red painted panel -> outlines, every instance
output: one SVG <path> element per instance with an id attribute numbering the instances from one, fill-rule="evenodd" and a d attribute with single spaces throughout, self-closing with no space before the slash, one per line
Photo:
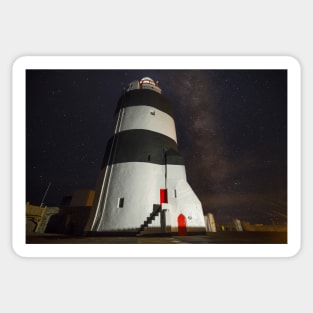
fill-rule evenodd
<path id="1" fill-rule="evenodd" d="M 177 219 L 178 225 L 178 235 L 182 236 L 186 236 L 187 234 L 186 217 L 182 214 L 180 214 Z"/>
<path id="2" fill-rule="evenodd" d="M 160 189 L 160 204 L 164 203 L 168 203 L 167 190 L 168 189 Z"/>

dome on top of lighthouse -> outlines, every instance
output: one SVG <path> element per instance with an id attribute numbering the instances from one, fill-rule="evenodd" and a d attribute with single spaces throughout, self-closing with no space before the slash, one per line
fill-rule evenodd
<path id="1" fill-rule="evenodd" d="M 141 83 L 150 83 L 155 84 L 154 80 L 152 78 L 148 77 L 145 77 L 141 79 L 140 82 Z"/>
<path id="2" fill-rule="evenodd" d="M 127 92 L 132 90 L 139 89 L 149 89 L 159 93 L 161 93 L 161 89 L 158 85 L 158 81 L 155 82 L 152 78 L 148 77 L 143 77 L 140 81 L 136 80 L 133 81 L 128 85 Z"/>
<path id="3" fill-rule="evenodd" d="M 152 78 L 148 77 L 144 77 L 140 80 L 139 84 L 141 89 L 149 89 L 155 91 L 159 93 L 161 93 L 161 90 L 158 85 L 158 81 L 155 82 Z"/>

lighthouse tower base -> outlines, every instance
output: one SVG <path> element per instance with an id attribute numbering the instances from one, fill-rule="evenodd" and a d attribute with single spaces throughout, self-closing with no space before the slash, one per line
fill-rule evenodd
<path id="1" fill-rule="evenodd" d="M 138 236 L 153 235 L 182 235 L 180 236 L 195 235 L 206 234 L 206 230 L 205 226 L 199 226 L 197 221 L 196 225 L 192 226 L 189 224 L 192 224 L 192 219 L 196 220 L 196 217 L 192 215 L 188 208 L 177 211 L 172 205 L 168 204 L 162 204 L 159 214 L 155 217 L 153 221 L 137 233 Z"/>
<path id="2" fill-rule="evenodd" d="M 169 235 L 181 235 L 206 234 L 206 226 L 201 203 L 186 180 L 180 180 L 175 182 L 175 189 L 169 188 L 169 190 L 173 190 L 174 192 L 168 196 L 169 202 L 167 203 L 162 203 L 158 206 L 155 206 L 154 213 L 151 214 L 141 226 L 137 234 L 142 235 L 162 234 Z M 171 186 L 171 181 L 168 182 Z"/>

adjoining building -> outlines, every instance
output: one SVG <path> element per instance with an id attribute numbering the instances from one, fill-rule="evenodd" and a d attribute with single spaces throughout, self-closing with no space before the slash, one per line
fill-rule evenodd
<path id="1" fill-rule="evenodd" d="M 62 205 L 54 206 L 39 206 L 31 204 L 27 201 L 26 206 L 26 235 L 35 234 L 48 234 L 50 233 L 55 234 L 84 235 L 84 228 L 88 219 L 95 192 L 94 190 L 83 189 L 85 190 L 77 190 L 72 193 L 72 195 L 64 197 Z"/>

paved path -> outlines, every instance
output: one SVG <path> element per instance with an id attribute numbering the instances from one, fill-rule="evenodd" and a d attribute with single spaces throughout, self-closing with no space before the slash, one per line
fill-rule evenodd
<path id="1" fill-rule="evenodd" d="M 215 233 L 208 233 L 207 235 L 197 236 L 194 235 L 190 236 L 179 236 L 157 237 L 153 236 L 147 237 L 126 237 L 122 236 L 112 237 L 113 236 L 105 237 L 88 237 L 90 236 L 71 237 L 64 235 L 45 234 L 45 236 L 40 235 L 26 236 L 26 244 L 267 244 L 271 243 L 276 244 L 287 244 L 287 232 L 217 232 Z"/>

